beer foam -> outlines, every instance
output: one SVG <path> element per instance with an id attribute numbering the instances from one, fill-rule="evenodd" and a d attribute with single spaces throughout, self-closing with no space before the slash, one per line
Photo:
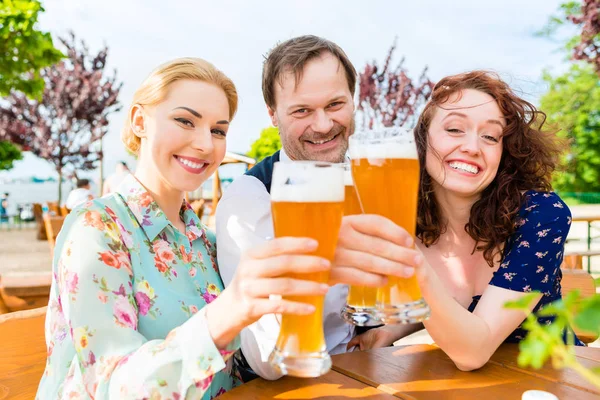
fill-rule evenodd
<path id="1" fill-rule="evenodd" d="M 349 168 L 344 171 L 344 185 L 347 186 L 353 186 L 353 182 L 352 173 L 350 168 Z"/>
<path id="2" fill-rule="evenodd" d="M 418 155 L 415 143 L 411 142 L 399 143 L 395 141 L 383 139 L 375 143 L 366 143 L 360 140 L 354 140 L 350 138 L 349 154 L 351 159 L 369 158 L 370 159 L 418 159 Z"/>
<path id="3" fill-rule="evenodd" d="M 313 167 L 309 168 L 297 167 L 299 168 L 290 167 L 288 164 L 295 164 L 298 162 L 294 162 L 281 165 L 275 164 L 271 186 L 271 200 L 278 202 L 343 202 L 345 194 L 344 189 L 344 172 L 343 168 L 335 167 Z"/>

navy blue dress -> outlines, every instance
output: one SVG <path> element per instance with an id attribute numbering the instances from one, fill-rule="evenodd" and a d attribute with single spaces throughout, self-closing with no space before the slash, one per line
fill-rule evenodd
<path id="1" fill-rule="evenodd" d="M 561 285 L 562 273 L 560 269 L 563 258 L 564 246 L 571 224 L 571 214 L 568 207 L 556 193 L 529 191 L 524 194 L 525 198 L 524 204 L 519 211 L 516 222 L 517 228 L 514 234 L 507 240 L 500 267 L 494 274 L 490 283 L 494 286 L 520 292 L 540 291 L 544 295 L 532 312 L 536 312 L 541 308 L 550 303 L 561 298 Z M 514 343 L 518 342 L 526 336 L 527 331 L 520 326 L 509 335 L 505 342 Z M 481 296 L 474 296 L 468 311 L 473 312 Z M 553 317 L 539 317 L 538 322 L 545 324 L 551 323 Z M 575 338 L 575 345 L 584 345 L 579 339 Z"/>

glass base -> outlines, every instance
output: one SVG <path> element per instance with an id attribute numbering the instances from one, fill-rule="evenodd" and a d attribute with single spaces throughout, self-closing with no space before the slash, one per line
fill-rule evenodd
<path id="1" fill-rule="evenodd" d="M 417 301 L 400 305 L 383 304 L 377 303 L 377 307 L 376 318 L 386 324 L 412 324 L 421 322 L 429 318 L 430 314 L 430 308 L 423 299 Z"/>
<path id="2" fill-rule="evenodd" d="M 377 312 L 377 308 L 368 308 L 354 307 L 347 304 L 342 311 L 341 314 L 342 319 L 348 323 L 358 326 L 370 327 L 371 326 L 378 326 L 384 323 L 376 317 Z"/>
<path id="3" fill-rule="evenodd" d="M 296 377 L 307 378 L 318 377 L 326 374 L 331 368 L 332 364 L 331 359 L 327 351 L 312 353 L 307 353 L 299 355 L 293 355 L 282 352 L 275 348 L 269 357 L 270 364 L 278 371 L 283 374 Z"/>

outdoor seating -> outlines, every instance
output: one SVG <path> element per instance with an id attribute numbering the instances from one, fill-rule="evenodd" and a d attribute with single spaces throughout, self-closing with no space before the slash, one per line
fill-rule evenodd
<path id="1" fill-rule="evenodd" d="M 561 283 L 563 296 L 576 289 L 580 291 L 581 296 L 585 298 L 593 295 L 596 293 L 596 289 L 593 277 L 583 270 L 571 269 L 562 270 L 563 277 Z M 590 343 L 598 339 L 598 336 L 581 330 L 575 327 L 574 330 L 579 339 L 585 343 Z"/>
<path id="2" fill-rule="evenodd" d="M 0 315 L 0 337 L 2 338 L 0 370 L 0 399 L 34 399 L 46 363 L 47 351 L 44 332 L 44 328 L 46 312 L 46 307 L 36 308 L 36 309 Z"/>
<path id="3" fill-rule="evenodd" d="M 53 216 L 46 213 L 43 217 L 47 239 L 50 246 L 51 252 L 53 254 L 54 247 L 55 245 L 55 241 L 61 229 L 65 219 L 65 217 L 61 216 Z"/>
<path id="4" fill-rule="evenodd" d="M 36 222 L 37 226 L 36 228 L 37 232 L 37 239 L 40 240 L 45 240 L 47 239 L 46 235 L 46 231 L 43 219 L 43 209 L 42 205 L 38 203 L 34 203 L 33 206 L 33 210 L 34 218 Z"/>
<path id="5" fill-rule="evenodd" d="M 40 274 L 25 274 L 21 275 L 13 274 L 7 274 L 0 276 L 0 314 L 11 312 L 31 309 L 41 307 L 47 305 L 50 292 L 51 282 L 51 272 Z"/>

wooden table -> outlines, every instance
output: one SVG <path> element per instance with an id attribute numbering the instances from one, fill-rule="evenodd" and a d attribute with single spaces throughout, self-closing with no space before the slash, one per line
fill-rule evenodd
<path id="1" fill-rule="evenodd" d="M 273 382 L 257 379 L 239 387 L 220 397 L 220 399 L 345 399 L 351 398 L 372 399 L 441 400 L 449 399 L 464 400 L 492 400 L 501 399 L 520 400 L 523 392 L 527 390 L 543 390 L 553 393 L 561 400 L 591 400 L 600 398 L 600 388 L 593 386 L 574 372 L 569 370 L 555 371 L 549 364 L 539 371 L 519 368 L 516 362 L 518 351 L 517 345 L 502 345 L 488 364 L 481 369 L 473 372 L 461 372 L 439 348 L 428 344 L 377 349 L 364 352 L 355 352 L 333 356 L 333 371 L 322 377 L 313 379 L 285 378 Z M 576 348 L 578 360 L 586 367 L 600 367 L 600 348 Z"/>
<path id="2" fill-rule="evenodd" d="M 51 286 L 52 274 L 50 271 L 45 273 L 23 274 L 9 274 L 0 276 L 0 314 L 7 312 L 11 312 L 42 307 L 48 304 L 50 290 Z"/>

